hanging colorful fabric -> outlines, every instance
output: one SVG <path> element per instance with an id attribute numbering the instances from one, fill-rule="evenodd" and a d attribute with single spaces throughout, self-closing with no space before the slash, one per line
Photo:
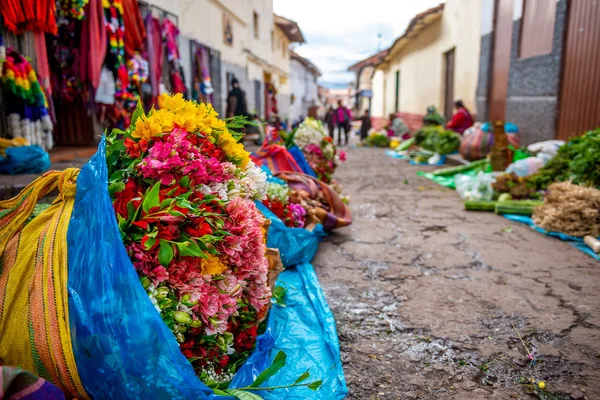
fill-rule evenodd
<path id="1" fill-rule="evenodd" d="M 103 5 L 105 16 L 105 24 L 107 35 L 108 50 L 106 54 L 105 64 L 115 75 L 117 81 L 117 88 L 122 90 L 126 88 L 128 83 L 128 75 L 125 63 L 124 34 L 123 8 L 121 0 L 103 0 Z"/>
<path id="2" fill-rule="evenodd" d="M 41 30 L 41 31 L 55 35 L 57 33 L 56 14 L 56 0 L 31 0 L 27 1 L 19 0 L 2 0 L 1 4 L 0 11 L 4 20 L 4 24 L 8 31 L 14 34 L 21 34 L 27 31 Z"/>
<path id="3" fill-rule="evenodd" d="M 85 17 L 85 7 L 89 2 L 89 0 L 57 0 L 57 12 L 58 16 L 69 19 L 83 20 Z"/>
<path id="4" fill-rule="evenodd" d="M 169 19 L 165 19 L 162 24 L 162 32 L 163 38 L 166 44 L 167 56 L 169 63 L 171 84 L 173 93 L 186 93 L 187 90 L 184 81 L 177 41 L 179 34 L 179 30 Z"/>
<path id="5" fill-rule="evenodd" d="M 2 76 L 1 80 L 9 131 L 13 138 L 25 138 L 31 143 L 47 148 L 52 147 L 52 123 L 48 113 L 48 104 L 44 93 L 38 81 L 37 76 L 31 65 L 23 56 L 9 47 L 6 58 L 2 64 Z"/>

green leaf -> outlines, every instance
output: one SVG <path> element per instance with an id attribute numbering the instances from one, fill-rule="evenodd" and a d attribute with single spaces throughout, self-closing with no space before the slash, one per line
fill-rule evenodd
<path id="1" fill-rule="evenodd" d="M 176 245 L 181 256 L 186 256 L 206 258 L 206 256 L 196 244 L 192 242 L 175 242 Z"/>
<path id="2" fill-rule="evenodd" d="M 310 374 L 308 369 L 307 371 L 302 374 L 294 383 L 293 385 L 296 385 L 302 382 L 310 377 Z"/>
<path id="3" fill-rule="evenodd" d="M 171 198 L 166 198 L 168 199 L 163 200 L 160 205 L 160 210 L 162 210 L 166 208 L 171 205 L 171 203 L 175 200 Z"/>
<path id="4" fill-rule="evenodd" d="M 184 187 L 189 188 L 189 175 L 188 177 L 187 175 L 180 179 L 180 185 Z"/>
<path id="5" fill-rule="evenodd" d="M 152 237 L 151 237 L 145 242 L 144 246 L 146 250 L 150 250 L 154 245 L 156 243 L 156 239 Z"/>
<path id="6" fill-rule="evenodd" d="M 317 391 L 315 390 L 319 389 L 323 382 L 322 380 L 317 380 L 308 385 L 308 388 L 314 391 Z"/>
<path id="7" fill-rule="evenodd" d="M 260 396 L 256 394 L 237 389 L 228 389 L 226 390 L 227 394 L 234 396 L 238 399 L 241 400 L 262 400 L 264 399 Z"/>
<path id="8" fill-rule="evenodd" d="M 141 100 L 139 101 L 138 102 L 136 108 L 132 115 L 130 126 L 135 127 L 135 122 L 136 124 L 137 119 L 144 115 L 144 111 Z"/>
<path id="9" fill-rule="evenodd" d="M 170 263 L 172 260 L 174 255 L 172 245 L 164 239 L 160 239 L 160 247 L 158 257 L 159 261 L 162 266 L 167 267 Z"/>
<path id="10" fill-rule="evenodd" d="M 221 396 L 229 396 L 229 393 L 226 392 L 222 390 L 216 388 L 212 388 L 214 393 L 215 394 Z M 191 363 L 201 358 L 199 357 L 193 357 L 187 360 Z"/>
<path id="11" fill-rule="evenodd" d="M 109 193 L 111 197 L 114 197 L 114 194 L 119 192 L 125 189 L 125 183 L 121 181 L 117 182 L 115 182 L 110 184 L 108 187 Z"/>
<path id="12" fill-rule="evenodd" d="M 287 357 L 286 353 L 282 351 L 279 351 L 273 361 L 270 367 L 263 371 L 249 387 L 258 387 L 278 372 L 285 366 Z"/>
<path id="13" fill-rule="evenodd" d="M 146 195 L 143 201 L 142 208 L 147 214 L 151 208 L 159 206 L 160 200 L 159 202 L 160 181 L 156 183 Z"/>

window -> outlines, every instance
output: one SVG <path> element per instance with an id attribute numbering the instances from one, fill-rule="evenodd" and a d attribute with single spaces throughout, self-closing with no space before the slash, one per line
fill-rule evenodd
<path id="1" fill-rule="evenodd" d="M 271 30 L 271 46 L 273 53 L 275 50 L 275 41 L 274 32 L 275 31 Z"/>
<path id="2" fill-rule="evenodd" d="M 280 42 L 280 44 L 282 52 L 282 57 L 285 57 L 285 43 L 283 39 Z"/>
<path id="3" fill-rule="evenodd" d="M 397 70 L 395 76 L 395 107 L 394 109 L 396 113 L 399 112 L 400 90 L 400 70 Z"/>
<path id="4" fill-rule="evenodd" d="M 523 59 L 552 53 L 556 8 L 556 1 L 536 0 L 523 0 L 523 13 L 521 21 L 520 43 L 519 56 Z"/>
<path id="5" fill-rule="evenodd" d="M 254 12 L 253 13 L 253 30 L 255 39 L 259 39 L 259 17 L 258 13 Z"/>
<path id="6" fill-rule="evenodd" d="M 224 43 L 230 46 L 234 45 L 233 44 L 233 27 L 231 19 L 225 12 L 223 15 L 223 33 Z"/>

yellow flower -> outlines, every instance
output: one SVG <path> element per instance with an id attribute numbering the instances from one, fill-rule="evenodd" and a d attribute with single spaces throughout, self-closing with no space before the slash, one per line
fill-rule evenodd
<path id="1" fill-rule="evenodd" d="M 218 143 L 223 149 L 228 158 L 235 161 L 236 164 L 242 168 L 246 167 L 250 160 L 249 154 L 241 143 L 237 143 L 229 131 L 225 127 L 222 131 L 215 135 Z"/>
<path id="2" fill-rule="evenodd" d="M 540 389 L 544 389 L 545 387 L 546 386 L 544 381 L 540 381 L 538 382 L 538 386 Z"/>
<path id="3" fill-rule="evenodd" d="M 178 93 L 174 95 L 171 95 L 164 93 L 160 95 L 160 99 L 164 108 L 174 113 L 180 112 L 185 109 L 186 105 L 186 101 L 183 97 L 183 93 Z"/>
<path id="4" fill-rule="evenodd" d="M 161 109 L 153 112 L 149 118 L 151 118 L 156 121 L 161 127 L 162 132 L 165 133 L 171 132 L 174 128 L 174 116 L 169 110 L 165 109 Z"/>
<path id="5" fill-rule="evenodd" d="M 142 116 L 136 121 L 135 128 L 132 133 L 132 137 L 141 139 L 150 140 L 152 137 L 160 135 L 163 132 L 160 123 L 156 119 L 151 117 Z"/>
<path id="6" fill-rule="evenodd" d="M 220 259 L 214 255 L 208 254 L 208 258 L 201 261 L 202 274 L 209 275 L 218 275 L 222 273 L 228 269 L 226 265 L 222 263 Z"/>

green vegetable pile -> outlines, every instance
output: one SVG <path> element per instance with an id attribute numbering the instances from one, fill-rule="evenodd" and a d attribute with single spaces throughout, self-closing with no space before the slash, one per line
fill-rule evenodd
<path id="1" fill-rule="evenodd" d="M 390 139 L 385 135 L 377 133 L 371 133 L 365 140 L 365 145 L 371 147 L 389 147 L 390 143 Z"/>
<path id="2" fill-rule="evenodd" d="M 548 164 L 529 179 L 529 183 L 537 189 L 545 189 L 551 184 L 555 182 L 572 180 L 573 184 L 578 184 L 595 187 L 600 189 L 600 127 L 588 132 L 581 136 L 572 138 L 566 144 L 559 148 L 557 155 L 548 162 Z"/>
<path id="3" fill-rule="evenodd" d="M 423 124 L 426 125 L 431 125 L 435 126 L 444 125 L 445 123 L 445 118 L 440 114 L 439 114 L 434 106 L 431 106 L 427 108 L 427 113 L 424 117 L 423 120 Z"/>
<path id="4" fill-rule="evenodd" d="M 452 153 L 458 150 L 460 146 L 460 136 L 454 132 L 440 127 L 425 126 L 415 134 L 416 143 L 426 150 L 434 152 L 443 155 Z"/>

